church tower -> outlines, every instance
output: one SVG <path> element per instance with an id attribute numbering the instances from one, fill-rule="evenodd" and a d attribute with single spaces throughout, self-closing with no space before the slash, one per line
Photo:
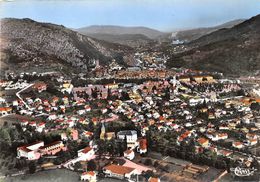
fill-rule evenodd
<path id="1" fill-rule="evenodd" d="M 105 134 L 106 134 L 104 122 L 102 122 L 101 132 L 100 135 L 100 139 L 104 140 L 105 138 Z"/>

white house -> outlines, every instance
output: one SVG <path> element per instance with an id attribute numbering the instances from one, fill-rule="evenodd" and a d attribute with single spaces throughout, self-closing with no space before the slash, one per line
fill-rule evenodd
<path id="1" fill-rule="evenodd" d="M 189 101 L 189 105 L 192 106 L 194 106 L 198 104 L 202 104 L 204 101 L 207 102 L 210 100 L 206 98 L 191 98 Z"/>
<path id="2" fill-rule="evenodd" d="M 14 106 L 18 106 L 19 104 L 18 100 L 14 100 L 12 104 Z"/>
<path id="3" fill-rule="evenodd" d="M 234 147 L 240 149 L 244 147 L 244 145 L 240 142 L 233 142 L 232 145 Z"/>
<path id="4" fill-rule="evenodd" d="M 140 139 L 139 142 L 139 144 L 137 148 L 137 153 L 138 151 L 141 155 L 142 154 L 147 152 L 147 140 L 145 139 Z"/>
<path id="5" fill-rule="evenodd" d="M 120 179 L 125 179 L 125 178 L 129 180 L 129 178 L 130 180 L 132 175 L 136 175 L 137 173 L 136 169 L 124 166 L 112 164 L 110 165 L 109 165 L 105 167 L 104 168 L 104 173 L 105 173 L 107 177 L 112 177 Z"/>
<path id="6" fill-rule="evenodd" d="M 0 107 L 0 115 L 2 116 L 6 115 L 11 114 L 12 110 L 12 108 L 10 107 Z"/>
<path id="7" fill-rule="evenodd" d="M 126 150 L 124 153 L 124 157 L 130 160 L 133 160 L 135 156 L 135 154 L 133 150 Z"/>
<path id="8" fill-rule="evenodd" d="M 67 141 L 68 139 L 67 134 L 64 132 L 60 134 L 62 142 L 63 141 Z"/>
<path id="9" fill-rule="evenodd" d="M 17 158 L 19 158 L 23 157 L 29 160 L 35 160 L 39 158 L 40 158 L 41 154 L 36 151 L 39 149 L 39 148 L 44 146 L 44 142 L 43 141 L 40 141 L 30 144 L 22 146 L 17 148 Z"/>
<path id="10" fill-rule="evenodd" d="M 42 132 L 45 127 L 45 123 L 43 122 L 39 123 L 36 127 L 36 129 L 38 132 Z"/>
<path id="11" fill-rule="evenodd" d="M 258 142 L 258 140 L 256 139 L 248 139 L 246 143 L 251 146 L 256 145 Z"/>
<path id="12" fill-rule="evenodd" d="M 75 124 L 74 120 L 70 119 L 66 121 L 68 122 L 66 123 L 70 126 L 68 127 L 73 127 Z"/>
<path id="13" fill-rule="evenodd" d="M 160 182 L 160 179 L 155 177 L 150 177 L 148 180 L 148 182 Z"/>
<path id="14" fill-rule="evenodd" d="M 228 138 L 228 134 L 226 133 L 214 133 L 212 134 L 207 134 L 208 138 L 209 138 L 213 141 L 224 140 Z"/>
<path id="15" fill-rule="evenodd" d="M 85 147 L 85 148 L 78 151 L 78 155 L 79 159 L 83 161 L 90 160 L 93 156 L 95 153 L 93 148 L 89 147 Z"/>
<path id="16" fill-rule="evenodd" d="M 84 107 L 86 111 L 86 112 L 90 112 L 91 111 L 91 107 L 89 105 L 85 105 Z"/>
<path id="17" fill-rule="evenodd" d="M 21 122 L 21 126 L 25 126 L 28 125 L 29 121 L 25 120 L 22 120 Z"/>
<path id="18" fill-rule="evenodd" d="M 76 112 L 80 115 L 82 115 L 86 113 L 86 110 L 85 110 L 81 109 L 83 110 L 79 110 Z"/>
<path id="19" fill-rule="evenodd" d="M 127 147 L 132 148 L 132 149 L 136 147 L 137 145 L 137 132 L 134 130 L 123 130 L 125 131 L 121 131 L 117 133 L 117 138 L 123 140 L 127 139 L 126 140 L 127 144 Z"/>
<path id="20" fill-rule="evenodd" d="M 81 174 L 81 179 L 82 181 L 95 182 L 97 181 L 96 174 L 96 172 L 92 171 L 87 171 L 89 172 L 85 172 Z"/>
<path id="21" fill-rule="evenodd" d="M 53 120 L 57 119 L 57 115 L 55 114 L 51 114 L 48 116 L 48 120 Z"/>
<path id="22" fill-rule="evenodd" d="M 105 114 L 107 112 L 107 108 L 102 108 L 101 110 L 102 114 Z"/>

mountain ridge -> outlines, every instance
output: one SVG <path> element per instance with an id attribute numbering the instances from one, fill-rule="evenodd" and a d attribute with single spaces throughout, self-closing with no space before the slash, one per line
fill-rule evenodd
<path id="1" fill-rule="evenodd" d="M 165 33 L 158 30 L 142 26 L 126 26 L 108 25 L 91 25 L 93 26 L 83 27 L 76 30 L 79 32 L 85 34 L 98 34 L 96 33 L 103 34 L 111 34 L 115 35 L 122 34 L 142 34 L 146 36 L 151 39 L 155 39 L 161 35 L 165 34 Z"/>
<path id="2" fill-rule="evenodd" d="M 260 32 L 260 15 L 257 15 L 236 25 L 231 28 L 220 29 L 211 33 L 201 37 L 184 45 L 187 50 L 179 53 L 173 54 L 170 61 L 168 61 L 168 67 L 182 67 L 195 69 L 202 70 L 224 72 L 222 73 L 233 75 L 246 74 L 260 74 L 256 72 L 260 71 L 260 36 L 258 32 Z"/>
<path id="3" fill-rule="evenodd" d="M 17 63 L 38 61 L 39 62 L 44 62 L 44 60 L 49 60 L 53 63 L 58 60 L 62 62 L 78 68 L 86 68 L 91 65 L 94 59 L 99 59 L 101 64 L 106 64 L 109 59 L 111 59 L 118 54 L 122 54 L 132 50 L 129 47 L 98 40 L 93 38 L 88 37 L 77 32 L 71 30 L 63 26 L 50 23 L 42 23 L 27 18 L 25 19 L 5 18 L 1 20 L 1 39 L 3 39 L 1 46 L 1 51 L 7 55 L 5 61 L 7 64 L 12 62 Z"/>
<path id="4" fill-rule="evenodd" d="M 197 39 L 205 35 L 213 32 L 223 28 L 230 28 L 240 23 L 241 23 L 247 19 L 237 19 L 235 20 L 229 21 L 222 24 L 210 27 L 202 27 L 189 29 L 177 31 L 173 32 L 174 36 L 173 34 L 172 38 L 180 40 L 185 42 L 189 42 Z"/>

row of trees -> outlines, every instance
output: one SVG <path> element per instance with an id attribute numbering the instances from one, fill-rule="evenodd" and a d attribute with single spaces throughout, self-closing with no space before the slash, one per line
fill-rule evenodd
<path id="1" fill-rule="evenodd" d="M 150 130 L 150 131 L 147 135 L 149 145 L 151 150 L 164 154 L 162 155 L 167 155 L 173 157 L 191 161 L 196 164 L 201 164 L 211 166 L 213 166 L 217 168 L 224 169 L 229 165 L 229 159 L 217 156 L 216 153 L 214 153 L 208 150 L 204 150 L 203 153 L 196 153 L 195 143 L 195 139 L 186 140 L 182 142 L 178 146 L 176 143 L 177 133 L 173 131 L 162 132 L 159 134 L 155 131 Z"/>

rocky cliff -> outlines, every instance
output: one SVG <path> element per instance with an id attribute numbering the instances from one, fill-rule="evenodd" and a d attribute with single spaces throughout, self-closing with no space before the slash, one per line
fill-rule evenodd
<path id="1" fill-rule="evenodd" d="M 101 64 L 105 64 L 115 56 L 131 51 L 129 47 L 97 40 L 73 31 L 64 27 L 64 26 L 47 23 L 41 23 L 28 19 L 14 19 L 8 18 L 1 20 L 1 51 L 5 54 L 4 59 L 5 64 L 36 62 L 44 62 L 46 61 L 63 63 L 74 67 L 86 69 L 91 64 L 93 59 L 99 59 Z"/>

